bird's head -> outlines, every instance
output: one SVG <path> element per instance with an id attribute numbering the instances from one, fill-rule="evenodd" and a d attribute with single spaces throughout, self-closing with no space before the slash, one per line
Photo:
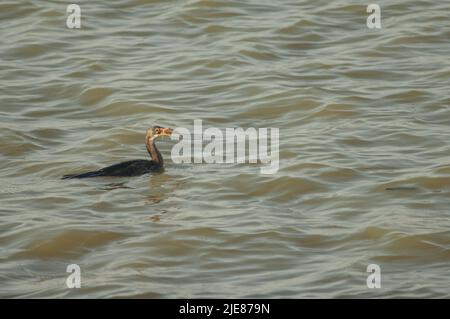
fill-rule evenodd
<path id="1" fill-rule="evenodd" d="M 171 136 L 171 135 L 173 131 L 171 128 L 166 128 L 158 126 L 155 126 L 147 130 L 147 136 L 148 140 L 150 138 L 154 139 L 161 136 Z"/>

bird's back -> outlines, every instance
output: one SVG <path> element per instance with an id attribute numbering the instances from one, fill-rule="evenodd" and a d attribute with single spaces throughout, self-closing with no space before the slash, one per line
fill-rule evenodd
<path id="1" fill-rule="evenodd" d="M 145 160 L 131 160 L 106 167 L 99 170 L 80 174 L 70 175 L 65 175 L 62 179 L 80 178 L 84 178 L 106 176 L 113 176 L 117 177 L 124 176 L 124 177 L 131 176 L 137 176 L 147 174 L 147 173 L 160 171 L 164 168 L 162 166 L 157 164 L 153 161 Z"/>

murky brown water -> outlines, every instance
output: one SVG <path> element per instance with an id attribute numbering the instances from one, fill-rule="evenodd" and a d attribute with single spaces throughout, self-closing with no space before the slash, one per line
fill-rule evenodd
<path id="1" fill-rule="evenodd" d="M 382 30 L 371 30 L 366 27 L 366 3 L 355 1 L 241 1 L 159 0 L 77 1 L 82 10 L 82 30 L 69 30 L 66 26 L 66 2 L 1 0 L 0 6 L 0 158 L 0 297 L 450 297 L 449 274 L 450 250 L 450 61 L 450 1 L 378 1 L 382 10 Z M 191 127 L 194 119 L 202 119 L 205 127 L 280 127 L 280 172 L 271 176 L 261 176 L 258 165 L 173 164 L 169 156 L 173 141 L 163 140 L 158 144 L 167 161 L 165 174 L 132 178 L 77 180 L 59 180 L 63 174 L 84 171 L 130 159 L 147 157 L 143 141 L 145 130 L 154 124 Z M 82 289 L 68 289 L 65 284 L 67 264 L 79 263 L 82 273 Z M 374 262 L 382 268 L 382 289 L 368 289 L 366 267 Z"/>

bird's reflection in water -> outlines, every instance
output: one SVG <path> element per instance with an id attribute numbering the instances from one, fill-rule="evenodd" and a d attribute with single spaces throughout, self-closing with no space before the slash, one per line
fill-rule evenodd
<path id="1" fill-rule="evenodd" d="M 163 216 L 162 215 L 167 213 L 167 210 L 161 210 L 160 212 L 154 215 L 148 217 L 148 219 L 154 222 L 159 222 Z"/>
<path id="2" fill-rule="evenodd" d="M 146 198 L 145 203 L 151 205 L 152 205 L 152 211 L 156 213 L 147 218 L 152 221 L 157 222 L 161 221 L 163 215 L 166 215 L 177 210 L 177 207 L 169 207 L 159 208 L 157 204 L 161 204 L 170 197 L 174 196 L 174 192 L 185 182 L 178 179 L 178 177 L 167 174 L 159 174 L 157 175 L 152 175 L 149 179 L 149 193 Z"/>
<path id="3" fill-rule="evenodd" d="M 146 205 L 152 206 L 152 215 L 146 218 L 156 223 L 162 220 L 163 215 L 176 211 L 178 208 L 173 206 L 169 207 L 165 206 L 164 208 L 160 206 L 167 199 L 174 196 L 174 192 L 182 186 L 186 181 L 182 179 L 180 181 L 181 176 L 174 176 L 164 173 L 159 174 L 153 174 L 148 177 L 148 195 L 144 199 L 145 206 Z M 109 191 L 119 189 L 136 189 L 136 187 L 131 187 L 126 184 L 131 181 L 126 181 L 110 183 L 104 185 L 99 189 Z"/>
<path id="4" fill-rule="evenodd" d="M 99 189 L 103 190 L 107 190 L 122 189 L 133 189 L 133 188 L 126 185 L 126 182 L 122 182 L 118 183 L 110 183 L 105 185 L 105 186 Z"/>
<path id="5" fill-rule="evenodd" d="M 167 174 L 157 174 L 151 176 L 148 180 L 149 189 L 149 193 L 146 197 L 145 203 L 150 204 L 156 204 L 160 203 L 166 199 L 170 196 L 175 187 L 173 183 L 173 177 Z"/>

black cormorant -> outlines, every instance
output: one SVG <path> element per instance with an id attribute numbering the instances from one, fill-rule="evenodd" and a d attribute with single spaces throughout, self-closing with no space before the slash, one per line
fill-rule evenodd
<path id="1" fill-rule="evenodd" d="M 161 136 L 170 136 L 173 130 L 170 128 L 164 128 L 159 126 L 155 126 L 152 128 L 147 130 L 146 138 L 145 139 L 147 150 L 152 160 L 132 160 L 109 166 L 96 171 L 92 171 L 80 174 L 63 175 L 62 179 L 85 178 L 107 176 L 121 177 L 138 176 L 153 172 L 162 172 L 164 165 L 163 158 L 162 156 L 156 147 L 154 140 Z"/>

